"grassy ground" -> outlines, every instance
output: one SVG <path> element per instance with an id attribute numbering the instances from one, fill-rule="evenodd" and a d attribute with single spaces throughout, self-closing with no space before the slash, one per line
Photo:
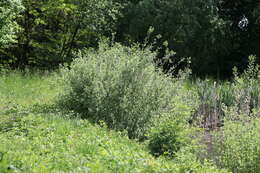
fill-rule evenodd
<path id="1" fill-rule="evenodd" d="M 13 105 L 18 104 L 22 106 L 29 106 L 35 104 L 37 104 L 50 103 L 57 94 L 58 89 L 59 91 L 58 85 L 55 84 L 56 82 L 53 75 L 43 74 L 39 74 L 35 73 L 31 74 L 25 73 L 27 74 L 23 74 L 19 72 L 14 72 L 7 75 L 2 75 L 0 79 L 0 109 L 3 109 L 5 107 L 9 107 Z"/>
<path id="2" fill-rule="evenodd" d="M 259 123 L 259 119 L 255 119 L 243 121 L 231 121 L 227 119 L 224 126 L 214 139 L 212 144 L 214 150 L 208 158 L 216 161 L 214 162 L 220 169 L 206 162 L 202 164 L 198 161 L 197 156 L 184 150 L 180 152 L 176 158 L 168 158 L 163 156 L 156 158 L 152 156 L 146 143 L 139 143 L 133 140 L 129 140 L 126 134 L 121 133 L 108 129 L 105 125 L 101 126 L 91 123 L 87 120 L 83 120 L 79 118 L 75 118 L 75 113 L 71 112 L 63 112 L 55 106 L 55 101 L 57 97 L 62 90 L 62 86 L 58 79 L 57 74 L 43 73 L 31 73 L 11 72 L 10 74 L 0 75 L 0 173 L 19 172 L 24 173 L 77 172 L 95 172 L 99 173 L 108 172 L 122 173 L 135 172 L 178 172 L 182 173 L 191 172 L 205 173 L 226 172 L 223 168 L 236 173 L 245 172 L 256 172 L 259 168 Z M 237 112 L 231 113 L 233 116 L 238 117 Z M 214 94 L 209 96 L 209 98 L 214 100 Z M 210 88 L 205 86 L 207 92 Z M 200 154 L 201 150 L 194 152 Z M 158 136 L 159 139 L 164 136 Z"/>
<path id="3" fill-rule="evenodd" d="M 98 172 L 113 172 L 117 173 L 124 172 L 184 172 L 195 170 L 195 172 L 221 172 L 210 166 L 205 167 L 195 162 L 180 163 L 176 163 L 165 158 L 155 158 L 150 155 L 145 146 L 129 139 L 122 134 L 109 130 L 105 127 L 94 125 L 87 121 L 75 118 L 70 118 L 69 113 L 65 114 L 56 109 L 52 106 L 60 88 L 56 79 L 55 75 L 43 74 L 30 74 L 23 75 L 17 72 L 0 76 L 0 173 L 15 172 L 24 172 L 28 173 L 33 172 L 37 173 L 54 172 Z"/>

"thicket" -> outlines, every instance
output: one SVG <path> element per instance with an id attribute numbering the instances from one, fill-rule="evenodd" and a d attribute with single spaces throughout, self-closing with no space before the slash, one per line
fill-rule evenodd
<path id="1" fill-rule="evenodd" d="M 200 105 L 195 113 L 192 117 L 192 123 L 196 124 L 206 129 L 206 131 L 203 137 L 208 149 L 206 158 L 213 160 L 214 163 L 220 167 L 228 169 L 233 172 L 237 173 L 242 172 L 257 172 L 259 169 L 259 156 L 260 158 L 259 149 L 260 144 L 259 137 L 260 132 L 259 127 L 260 98 L 259 85 L 260 77 L 259 72 L 259 65 L 255 63 L 256 57 L 250 56 L 248 59 L 249 63 L 246 70 L 239 74 L 237 68 L 234 68 L 234 76 L 233 81 L 217 83 L 210 80 L 196 82 L 196 91 L 198 92 Z"/>
<path id="2" fill-rule="evenodd" d="M 129 1 L 117 0 L 50 0 L 44 1 L 10 0 L 0 2 L 0 72 L 6 66 L 22 68 L 31 67 L 53 67 L 63 63 L 61 90 L 57 103 L 60 108 L 70 111 L 70 113 L 115 130 L 125 133 L 130 137 L 144 141 L 151 153 L 159 158 L 165 156 L 179 164 L 178 170 L 183 172 L 200 170 L 206 172 L 208 167 L 203 167 L 198 161 L 207 159 L 212 161 L 217 166 L 235 172 L 257 172 L 259 168 L 259 129 L 260 95 L 259 45 L 260 35 L 260 6 L 258 1 L 248 0 L 229 1 L 223 0 L 204 1 L 200 0 L 184 0 L 178 1 L 162 0 L 133 0 Z M 232 68 L 234 76 L 228 81 L 215 81 L 210 79 L 202 80 L 197 78 L 193 81 L 190 73 L 201 76 L 208 74 L 219 77 L 231 74 Z M 191 57 L 190 67 L 178 72 L 188 61 L 181 60 L 182 57 Z M 2 92 L 2 98 L 4 106 L 13 95 L 6 95 Z M 105 37 L 122 43 L 106 42 L 99 42 Z M 154 27 L 154 32 L 146 36 L 150 26 Z M 175 76 L 163 72 L 174 72 Z M 247 60 L 248 54 L 256 54 L 251 56 Z M 36 97 L 37 103 L 42 101 Z M 170 51 L 175 50 L 177 54 Z M 135 44 L 140 42 L 145 44 Z"/>
<path id="3" fill-rule="evenodd" d="M 259 159 L 260 159 L 260 125 L 259 117 L 257 118 L 250 118 L 246 115 L 240 114 L 235 116 L 240 119 L 235 120 L 231 120 L 227 118 L 225 120 L 225 126 L 218 131 L 213 132 L 211 157 L 210 158 L 220 167 L 228 169 L 235 173 L 239 173 L 244 172 L 242 173 L 258 172 L 260 169 Z"/>
<path id="4" fill-rule="evenodd" d="M 16 40 L 17 36 L 16 33 L 22 28 L 16 23 L 15 19 L 24 9 L 20 0 L 14 0 L 10 1 L 2 0 L 0 2 L 0 56 L 4 58 L 0 58 L 0 72 L 10 63 L 13 61 L 11 60 L 16 58 L 14 57 L 10 58 L 9 52 L 5 52 L 3 49 L 9 47 L 18 41 Z"/>
<path id="5" fill-rule="evenodd" d="M 236 67 L 233 69 L 234 73 L 234 78 L 230 81 L 221 81 L 217 82 L 209 79 L 205 80 L 200 80 L 198 79 L 192 82 L 192 85 L 194 85 L 198 96 L 199 104 L 198 108 L 192 116 L 191 123 L 196 123 L 201 127 L 210 129 L 220 127 L 224 125 L 224 118 L 229 111 L 234 111 L 233 115 L 244 114 L 248 116 L 254 116 L 259 113 L 260 105 L 260 90 L 259 84 L 260 80 L 259 70 L 259 66 L 256 62 L 256 56 L 249 56 L 248 59 L 249 63 L 246 69 L 241 73 L 239 73 Z"/>
<path id="6" fill-rule="evenodd" d="M 192 131 L 188 125 L 188 123 L 180 120 L 181 119 L 175 118 L 171 118 L 174 116 L 170 114 L 168 116 L 164 114 L 164 117 L 160 117 L 165 120 L 159 120 L 160 122 L 153 126 L 149 133 L 148 138 L 149 139 L 148 146 L 149 149 L 154 156 L 166 156 L 174 159 L 181 150 L 182 149 L 187 146 L 191 146 L 190 142 L 192 141 L 190 137 L 193 132 Z"/>
<path id="7" fill-rule="evenodd" d="M 241 0 L 237 1 L 219 0 L 204 1 L 202 0 L 185 0 L 177 1 L 165 0 L 161 1 L 157 0 L 142 0 L 137 3 L 132 3 L 127 10 L 125 20 L 119 28 L 119 33 L 121 37 L 125 37 L 135 41 L 144 41 L 146 31 L 152 25 L 155 29 L 155 36 L 159 33 L 162 37 L 161 43 L 158 44 L 159 48 L 166 39 L 168 41 L 170 49 L 176 51 L 178 58 L 174 57 L 171 62 L 164 66 L 165 70 L 171 67 L 179 61 L 181 57 L 192 57 L 192 62 L 191 66 L 194 73 L 201 76 L 210 75 L 217 77 L 231 76 L 233 66 L 239 66 L 241 69 L 246 68 L 247 57 L 251 54 L 259 55 L 259 38 L 260 34 L 259 29 L 259 1 L 249 0 L 251 1 Z"/>

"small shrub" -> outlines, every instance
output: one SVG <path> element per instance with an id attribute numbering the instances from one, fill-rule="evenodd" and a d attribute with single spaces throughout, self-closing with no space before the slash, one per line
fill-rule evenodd
<path id="1" fill-rule="evenodd" d="M 234 81 L 233 86 L 235 94 L 235 107 L 237 107 L 238 114 L 245 114 L 250 115 L 253 111 L 254 110 L 259 110 L 260 108 L 260 66 L 255 62 L 256 58 L 255 56 L 249 56 L 248 60 L 249 62 L 247 69 L 240 75 L 238 75 L 237 70 L 238 69 L 234 68 Z"/>
<path id="2" fill-rule="evenodd" d="M 190 134 L 191 130 L 187 125 L 187 124 L 179 119 L 174 119 L 170 116 L 165 115 L 164 120 L 162 121 L 152 128 L 150 133 L 149 134 L 149 140 L 148 147 L 154 156 L 158 156 L 163 155 L 171 157 L 175 157 L 176 153 L 183 147 L 186 146 L 189 141 L 191 141 Z"/>
<path id="3" fill-rule="evenodd" d="M 225 126 L 214 134 L 213 141 L 213 146 L 214 158 L 212 158 L 216 163 L 220 167 L 228 169 L 235 173 L 239 173 L 243 172 L 244 173 L 257 172 L 260 170 L 260 166 L 259 162 L 260 158 L 260 118 L 249 118 L 246 116 L 242 116 L 239 121 L 225 120 Z"/>
<path id="4" fill-rule="evenodd" d="M 103 121 L 111 128 L 119 130 L 126 130 L 130 138 L 137 138 L 143 136 L 153 118 L 171 109 L 171 103 L 173 99 L 172 95 L 174 94 L 173 79 L 160 72 L 160 70 L 155 68 L 153 61 L 156 57 L 156 53 L 152 53 L 148 48 L 142 49 L 135 47 L 128 48 L 116 43 L 109 48 L 108 44 L 103 42 L 100 46 L 97 52 L 93 51 L 89 51 L 79 54 L 79 57 L 72 64 L 70 70 L 63 69 L 64 90 L 58 102 L 61 107 L 71 110 L 81 114 L 82 118 L 88 118 L 95 122 Z"/>

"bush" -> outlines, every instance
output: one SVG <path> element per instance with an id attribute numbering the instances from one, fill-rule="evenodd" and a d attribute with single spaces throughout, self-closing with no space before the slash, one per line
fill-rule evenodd
<path id="1" fill-rule="evenodd" d="M 80 113 L 82 118 L 88 118 L 95 122 L 104 121 L 108 127 L 121 131 L 126 130 L 130 138 L 135 138 L 142 137 L 151 124 L 153 118 L 158 117 L 163 113 L 171 110 L 174 91 L 173 83 L 173 79 L 168 77 L 159 70 L 155 68 L 153 61 L 156 57 L 156 53 L 152 53 L 148 48 L 144 49 L 137 48 L 138 46 L 129 48 L 118 44 L 114 44 L 110 47 L 104 41 L 100 46 L 97 52 L 89 50 L 79 54 L 79 58 L 75 59 L 71 66 L 71 70 L 63 69 L 64 90 L 58 102 L 61 107 Z"/>
<path id="2" fill-rule="evenodd" d="M 249 115 L 255 110 L 259 110 L 260 108 L 260 68 L 259 64 L 256 63 L 256 57 L 254 56 L 249 56 L 248 60 L 249 62 L 247 69 L 240 75 L 237 74 L 237 71 L 235 67 L 234 73 L 235 79 L 234 86 L 233 86 L 236 93 L 235 98 L 237 110 L 238 114 L 245 114 Z"/>
<path id="3" fill-rule="evenodd" d="M 260 145 L 259 141 L 260 137 L 260 118 L 253 118 L 251 119 L 246 116 L 240 116 L 240 120 L 235 121 L 225 120 L 225 125 L 223 128 L 216 132 L 213 138 L 213 150 L 215 157 L 211 159 L 215 160 L 216 164 L 223 168 L 226 168 L 235 173 L 243 172 L 244 173 L 257 172 L 260 170 L 260 166 L 259 162 L 260 158 Z"/>
<path id="4" fill-rule="evenodd" d="M 149 135 L 149 142 L 148 147 L 153 155 L 155 156 L 166 155 L 164 156 L 174 157 L 177 152 L 183 147 L 186 145 L 189 140 L 187 128 L 184 123 L 176 120 L 171 120 L 169 119 L 162 122 L 158 125 L 153 128 L 152 129 L 150 134 Z"/>

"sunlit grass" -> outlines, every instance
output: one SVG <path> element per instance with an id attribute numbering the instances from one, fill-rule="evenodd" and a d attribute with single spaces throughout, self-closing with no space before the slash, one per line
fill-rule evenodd
<path id="1" fill-rule="evenodd" d="M 43 74 L 39 72 L 37 73 L 30 73 L 28 72 L 24 74 L 20 72 L 12 72 L 12 73 L 0 75 L 0 109 L 4 109 L 5 107 L 9 107 L 15 105 L 20 105 L 26 107 L 35 104 L 46 104 L 52 102 L 57 95 L 59 89 L 57 84 L 57 80 L 55 80 L 55 74 Z"/>

